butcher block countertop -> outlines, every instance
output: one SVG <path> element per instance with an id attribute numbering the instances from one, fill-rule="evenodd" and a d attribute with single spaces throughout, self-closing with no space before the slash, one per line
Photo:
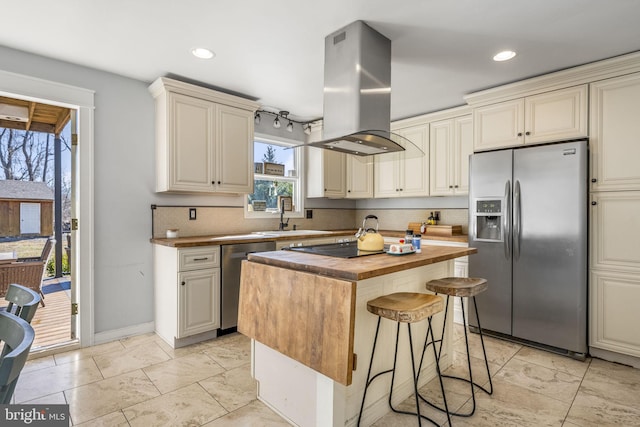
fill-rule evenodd
<path id="1" fill-rule="evenodd" d="M 157 244 L 170 247 L 181 248 L 215 245 L 222 245 L 271 241 L 278 241 L 311 239 L 324 237 L 353 236 L 357 230 L 335 230 L 324 233 L 316 233 L 307 235 L 273 236 L 267 236 L 248 233 L 244 234 L 216 235 L 199 236 L 172 238 L 151 238 L 151 243 Z M 466 243 L 468 240 L 467 235 L 442 236 L 425 234 L 421 236 L 423 240 L 437 240 Z M 390 230 L 381 230 L 380 232 L 384 237 L 397 238 L 404 238 L 405 235 L 404 231 Z"/>
<path id="2" fill-rule="evenodd" d="M 288 269 L 302 271 L 319 275 L 351 281 L 357 281 L 453 259 L 476 253 L 478 249 L 472 248 L 424 245 L 421 253 L 402 255 L 379 254 L 347 259 L 285 250 L 277 251 L 254 253 L 248 256 L 249 261 Z"/>

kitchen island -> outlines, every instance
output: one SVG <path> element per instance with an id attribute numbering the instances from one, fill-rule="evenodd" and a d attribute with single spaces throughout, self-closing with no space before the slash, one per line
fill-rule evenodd
<path id="1" fill-rule="evenodd" d="M 288 251 L 279 251 L 251 254 L 242 267 L 238 331 L 252 338 L 252 373 L 258 384 L 258 398 L 294 425 L 305 426 L 350 426 L 356 424 L 371 353 L 377 318 L 366 310 L 366 302 L 379 296 L 396 292 L 425 292 L 425 281 L 453 275 L 453 259 L 476 253 L 474 248 L 447 247 L 425 245 L 421 253 L 398 256 L 383 254 L 347 259 Z M 362 425 L 369 425 L 389 411 L 387 400 L 391 375 L 384 375 L 369 387 Z M 398 358 L 399 367 L 394 388 L 394 403 L 399 403 L 411 395 L 413 388 L 406 332 L 402 326 Z M 392 368 L 396 325 L 389 321 L 382 321 L 374 372 Z M 419 359 L 426 330 L 426 322 L 412 326 L 416 340 L 414 352 Z M 419 383 L 425 384 L 436 375 L 433 357 L 426 357 Z M 447 327 L 441 362 L 445 367 L 451 362 L 452 327 Z M 443 319 L 442 313 L 434 317 L 434 327 L 439 338 Z"/>

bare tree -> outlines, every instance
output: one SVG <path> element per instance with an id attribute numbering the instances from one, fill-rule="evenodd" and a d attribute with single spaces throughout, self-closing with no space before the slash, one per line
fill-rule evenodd
<path id="1" fill-rule="evenodd" d="M 0 128 L 0 165 L 2 168 L 4 175 L 4 179 L 9 180 L 19 179 L 15 172 L 15 168 L 17 167 L 17 158 L 16 154 L 20 148 L 20 146 L 14 133 L 13 129 Z"/>

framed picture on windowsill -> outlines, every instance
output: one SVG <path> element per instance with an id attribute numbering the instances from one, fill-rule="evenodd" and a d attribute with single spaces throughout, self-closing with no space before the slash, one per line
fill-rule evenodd
<path id="1" fill-rule="evenodd" d="M 284 204 L 284 211 L 293 211 L 292 198 L 291 196 L 278 196 L 277 205 L 279 211 L 281 208 L 283 202 Z"/>

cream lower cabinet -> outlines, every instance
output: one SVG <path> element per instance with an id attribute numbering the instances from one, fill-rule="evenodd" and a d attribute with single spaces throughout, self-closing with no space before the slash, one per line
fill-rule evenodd
<path id="1" fill-rule="evenodd" d="M 373 156 L 360 156 L 348 154 L 346 156 L 346 198 L 372 198 L 374 194 L 373 187 Z"/>
<path id="2" fill-rule="evenodd" d="M 575 138 L 586 137 L 588 132 L 587 85 L 580 85 L 521 98 L 475 108 L 473 113 L 474 133 L 474 151 L 480 151 L 529 144 L 534 144 L 558 141 Z"/>
<path id="3" fill-rule="evenodd" d="M 220 301 L 220 268 L 181 272 L 178 281 L 180 285 L 178 297 L 178 330 L 177 339 L 216 329 L 220 327 L 220 317 L 219 313 Z"/>
<path id="4" fill-rule="evenodd" d="M 429 159 L 430 163 L 429 171 L 430 175 L 429 183 L 431 196 L 464 195 L 468 194 L 469 186 L 469 157 L 473 152 L 473 132 L 471 115 L 433 122 L 430 125 Z"/>
<path id="5" fill-rule="evenodd" d="M 253 115 L 259 104 L 244 99 L 166 78 L 159 78 L 149 88 L 156 102 L 156 192 L 224 193 L 251 193 L 253 189 Z"/>
<path id="6" fill-rule="evenodd" d="M 615 78 L 604 80 L 591 84 L 590 156 L 591 164 L 592 191 L 625 190 L 640 190 L 640 166 L 638 162 L 640 155 L 640 72 Z"/>
<path id="7" fill-rule="evenodd" d="M 174 348 L 215 337 L 220 326 L 220 246 L 208 246 L 189 248 L 175 248 L 158 245 L 153 245 L 155 285 L 154 299 L 155 315 L 155 331 L 165 341 Z"/>
<path id="8" fill-rule="evenodd" d="M 409 146 L 406 151 L 375 156 L 374 165 L 374 194 L 376 198 L 413 197 L 429 196 L 429 123 L 393 130 L 393 132 L 402 136 L 419 148 L 420 152 Z"/>
<path id="9" fill-rule="evenodd" d="M 640 191 L 591 193 L 591 260 L 590 301 L 590 346 L 597 348 L 640 358 L 640 334 L 637 329 L 640 322 Z"/>

